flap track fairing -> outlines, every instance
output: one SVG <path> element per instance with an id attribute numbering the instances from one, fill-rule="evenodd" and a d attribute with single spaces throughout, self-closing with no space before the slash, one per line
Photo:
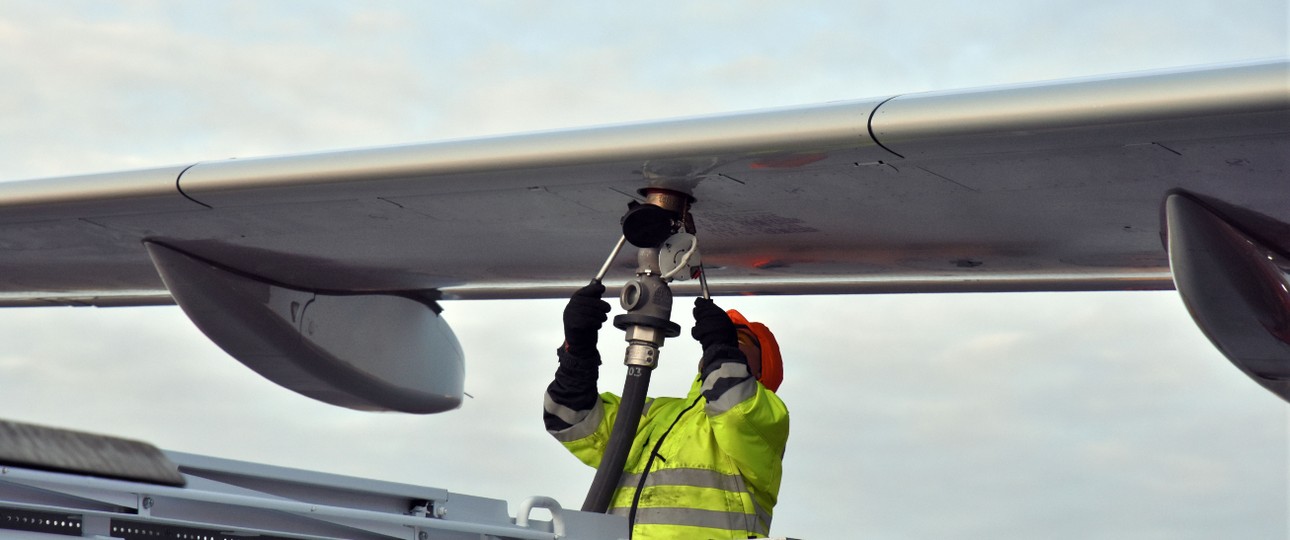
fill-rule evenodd
<path id="1" fill-rule="evenodd" d="M 203 333 L 234 358 L 273 382 L 301 394 L 334 405 L 360 410 L 432 413 L 458 408 L 462 400 L 464 375 L 463 356 L 460 345 L 434 302 L 399 294 L 322 292 L 295 288 L 248 275 L 157 242 L 144 242 L 156 267 L 175 301 Z"/>

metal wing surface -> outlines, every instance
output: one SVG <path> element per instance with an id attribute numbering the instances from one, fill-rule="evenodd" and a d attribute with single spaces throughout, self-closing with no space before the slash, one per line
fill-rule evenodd
<path id="1" fill-rule="evenodd" d="M 1172 286 L 1162 235 L 1161 204 L 1166 194 L 1182 189 L 1283 223 L 1290 222 L 1290 191 L 1285 185 L 1290 142 L 1290 98 L 1285 61 L 1217 68 L 872 99 L 716 116 L 315 154 L 204 162 L 164 168 L 0 184 L 0 303 L 5 305 L 169 303 L 169 295 L 142 242 L 152 240 L 242 272 L 296 287 L 334 291 L 433 291 L 447 299 L 558 297 L 588 279 L 618 236 L 618 219 L 641 187 L 664 186 L 689 191 L 713 290 L 722 293 L 789 294 L 884 292 L 1161 289 Z M 1290 253 L 1290 235 L 1270 239 Z"/>
<path id="2" fill-rule="evenodd" d="M 1201 69 L 951 92 L 918 94 L 707 117 L 302 155 L 214 161 L 153 169 L 0 184 L 0 306 L 178 304 L 207 336 L 255 372 L 303 395 L 353 409 L 431 413 L 460 406 L 464 376 L 463 349 L 440 314 L 439 299 L 563 297 L 590 278 L 620 234 L 619 217 L 644 191 L 688 194 L 709 281 L 716 294 L 809 294 L 890 292 L 1178 289 L 1199 325 L 1236 366 L 1285 400 L 1290 394 L 1290 190 L 1285 187 L 1290 135 L 1290 62 L 1276 61 Z M 637 262 L 622 256 L 607 281 L 632 274 Z"/>

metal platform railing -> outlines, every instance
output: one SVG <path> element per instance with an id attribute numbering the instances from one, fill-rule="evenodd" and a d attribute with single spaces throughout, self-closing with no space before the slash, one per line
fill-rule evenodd
<path id="1" fill-rule="evenodd" d="M 171 452 L 165 453 L 186 480 L 183 487 L 13 466 L 0 466 L 0 537 L 43 539 L 72 536 L 126 539 L 239 540 L 250 538 L 379 540 L 498 539 L 568 540 L 628 538 L 625 518 L 563 509 L 551 498 L 534 497 L 522 502 L 514 519 L 509 515 L 506 501 L 452 493 L 445 490 Z M 532 508 L 545 508 L 551 513 L 551 521 L 530 519 Z"/>

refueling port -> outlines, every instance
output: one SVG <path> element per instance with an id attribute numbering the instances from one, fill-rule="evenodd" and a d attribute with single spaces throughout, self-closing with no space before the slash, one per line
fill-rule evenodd
<path id="1" fill-rule="evenodd" d="M 628 210 L 621 220 L 624 237 L 633 245 L 639 248 L 651 248 L 660 246 L 668 237 L 682 229 L 693 234 L 693 227 L 688 210 L 693 199 L 689 194 L 658 188 L 646 188 L 640 192 L 645 196 L 646 203 L 631 202 Z"/>

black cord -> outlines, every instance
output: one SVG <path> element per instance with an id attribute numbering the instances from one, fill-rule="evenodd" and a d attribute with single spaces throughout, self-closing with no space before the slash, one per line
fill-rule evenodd
<path id="1" fill-rule="evenodd" d="M 700 395 L 676 417 L 668 428 L 660 437 L 651 451 L 650 455 L 640 479 L 629 511 L 629 531 L 634 528 L 635 520 L 639 501 L 654 459 L 659 456 L 658 452 L 662 444 L 666 437 L 679 421 L 683 415 L 695 406 L 702 399 L 702 395 Z"/>

